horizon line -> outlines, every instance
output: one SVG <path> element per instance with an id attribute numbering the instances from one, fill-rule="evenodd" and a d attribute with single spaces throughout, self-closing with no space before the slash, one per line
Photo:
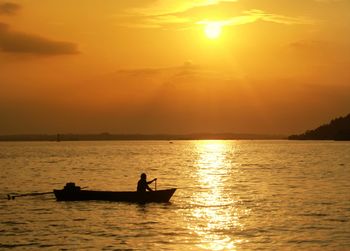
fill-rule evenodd
<path id="1" fill-rule="evenodd" d="M 105 133 L 66 133 L 46 134 L 12 134 L 0 135 L 0 141 L 69 141 L 110 140 L 204 140 L 206 139 L 211 140 L 216 139 L 221 140 L 250 139 L 287 139 L 289 135 L 279 134 L 269 134 L 247 133 L 192 133 L 180 134 L 158 133 L 153 134 L 133 133 L 120 133 L 116 134 L 104 132 Z"/>

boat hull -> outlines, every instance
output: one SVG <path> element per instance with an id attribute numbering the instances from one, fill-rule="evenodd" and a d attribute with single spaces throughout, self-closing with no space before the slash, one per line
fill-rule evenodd
<path id="1" fill-rule="evenodd" d="M 113 201 L 130 202 L 137 203 L 160 202 L 168 202 L 176 190 L 175 188 L 171 189 L 161 190 L 156 191 L 146 192 L 143 193 L 130 191 L 121 192 L 111 191 L 98 191 L 86 190 L 68 191 L 64 189 L 60 190 L 55 190 L 53 191 L 58 202 L 59 201 L 81 201 L 96 200 Z"/>

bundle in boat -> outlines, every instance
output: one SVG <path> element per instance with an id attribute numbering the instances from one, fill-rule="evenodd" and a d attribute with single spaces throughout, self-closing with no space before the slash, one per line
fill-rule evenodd
<path id="1" fill-rule="evenodd" d="M 79 201 L 96 200 L 115 201 L 132 202 L 137 203 L 160 202 L 169 202 L 170 199 L 175 192 L 176 188 L 161 190 L 145 192 L 127 191 L 105 191 L 83 190 L 78 186 L 74 185 L 76 184 L 71 182 L 66 184 L 64 188 L 60 190 L 55 189 L 54 192 L 57 201 Z"/>

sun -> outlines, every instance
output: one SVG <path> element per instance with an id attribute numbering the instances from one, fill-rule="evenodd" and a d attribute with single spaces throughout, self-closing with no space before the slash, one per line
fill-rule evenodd
<path id="1" fill-rule="evenodd" d="M 210 39 L 216 39 L 221 35 L 221 31 L 222 25 L 220 23 L 212 22 L 214 23 L 210 23 L 206 24 L 205 28 L 204 29 L 205 35 Z"/>

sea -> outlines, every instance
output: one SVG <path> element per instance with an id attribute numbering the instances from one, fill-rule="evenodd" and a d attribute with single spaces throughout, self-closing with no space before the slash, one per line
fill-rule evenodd
<path id="1" fill-rule="evenodd" d="M 148 141 L 4 142 L 0 142 L 0 249 L 25 250 L 241 250 L 350 250 L 350 142 L 319 141 L 255 140 L 199 140 L 195 141 Z M 92 190 L 135 191 L 140 175 L 145 171 L 149 180 L 157 177 L 157 189 L 178 188 L 169 203 L 134 204 L 130 203 L 101 201 L 75 202 L 57 202 L 53 194 L 21 197 L 8 201 L 7 195 L 41 192 L 50 192 L 54 189 L 61 189 L 68 182 L 74 182 L 83 188 Z M 155 182 L 151 186 L 155 190 Z"/>

